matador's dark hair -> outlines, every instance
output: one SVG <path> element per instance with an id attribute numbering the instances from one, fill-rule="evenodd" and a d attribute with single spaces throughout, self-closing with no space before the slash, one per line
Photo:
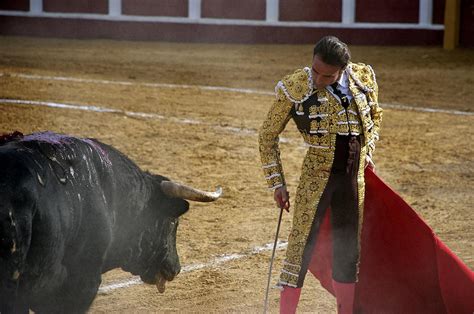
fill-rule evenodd
<path id="1" fill-rule="evenodd" d="M 335 66 L 339 66 L 342 68 L 346 67 L 349 62 L 351 58 L 351 54 L 349 49 L 347 45 L 334 36 L 325 36 L 318 41 L 315 46 L 313 52 L 313 58 L 316 54 L 324 63 Z"/>

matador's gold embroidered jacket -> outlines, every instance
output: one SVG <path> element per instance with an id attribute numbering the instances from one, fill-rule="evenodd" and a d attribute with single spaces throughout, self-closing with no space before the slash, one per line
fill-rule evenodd
<path id="1" fill-rule="evenodd" d="M 336 134 L 357 134 L 361 136 L 361 150 L 358 177 L 359 221 L 361 225 L 363 217 L 364 183 L 364 168 L 366 155 L 372 156 L 378 136 L 383 111 L 378 104 L 378 88 L 374 72 L 370 66 L 359 63 L 350 63 L 345 71 L 349 81 L 349 89 L 353 97 L 347 112 L 341 106 L 339 98 L 332 93 L 332 89 L 317 90 L 313 86 L 311 69 L 306 67 L 284 77 L 276 86 L 276 98 L 272 105 L 259 133 L 259 148 L 264 172 L 269 188 L 273 190 L 286 184 L 280 157 L 279 144 L 279 135 L 284 129 L 289 120 L 293 118 L 308 147 L 304 161 L 295 200 L 292 228 L 289 238 L 287 253 L 280 279 L 279 285 L 297 286 L 302 264 L 303 254 L 315 215 L 317 206 L 328 180 L 334 158 Z M 311 96 L 313 101 L 307 101 Z"/>

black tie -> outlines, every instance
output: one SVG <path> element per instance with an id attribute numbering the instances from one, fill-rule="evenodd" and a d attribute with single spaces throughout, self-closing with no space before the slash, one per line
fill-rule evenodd
<path id="1" fill-rule="evenodd" d="M 339 97 L 341 101 L 341 105 L 346 109 L 348 108 L 349 104 L 349 102 L 346 95 L 345 95 L 337 88 L 338 86 L 338 82 L 331 84 L 331 86 L 333 90 L 334 94 L 335 94 Z"/>

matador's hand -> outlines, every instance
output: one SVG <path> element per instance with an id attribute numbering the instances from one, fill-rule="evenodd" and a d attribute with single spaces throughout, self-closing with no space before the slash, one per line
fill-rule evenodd
<path id="1" fill-rule="evenodd" d="M 371 170 L 375 172 L 375 165 L 372 160 L 370 156 L 366 155 L 365 160 L 365 167 L 369 167 Z"/>
<path id="2" fill-rule="evenodd" d="M 288 213 L 290 207 L 289 194 L 286 188 L 286 186 L 282 186 L 282 187 L 275 189 L 274 194 L 274 200 L 276 201 L 277 205 L 280 209 L 285 209 Z"/>

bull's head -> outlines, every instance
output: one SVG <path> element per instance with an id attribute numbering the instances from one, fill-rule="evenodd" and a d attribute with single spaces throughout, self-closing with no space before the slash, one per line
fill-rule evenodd
<path id="1" fill-rule="evenodd" d="M 170 181 L 160 176 L 154 176 L 155 194 L 152 199 L 152 204 L 154 216 L 151 221 L 145 221 L 146 229 L 140 236 L 138 254 L 142 255 L 139 259 L 140 268 L 136 271 L 144 282 L 150 284 L 155 284 L 161 294 L 165 289 L 165 283 L 174 279 L 181 269 L 176 247 L 176 235 L 178 224 L 179 216 L 183 215 L 189 208 L 189 204 L 186 200 L 201 202 L 211 202 L 216 200 L 222 195 L 222 189 L 220 188 L 215 192 L 206 192 L 187 186 Z"/>

